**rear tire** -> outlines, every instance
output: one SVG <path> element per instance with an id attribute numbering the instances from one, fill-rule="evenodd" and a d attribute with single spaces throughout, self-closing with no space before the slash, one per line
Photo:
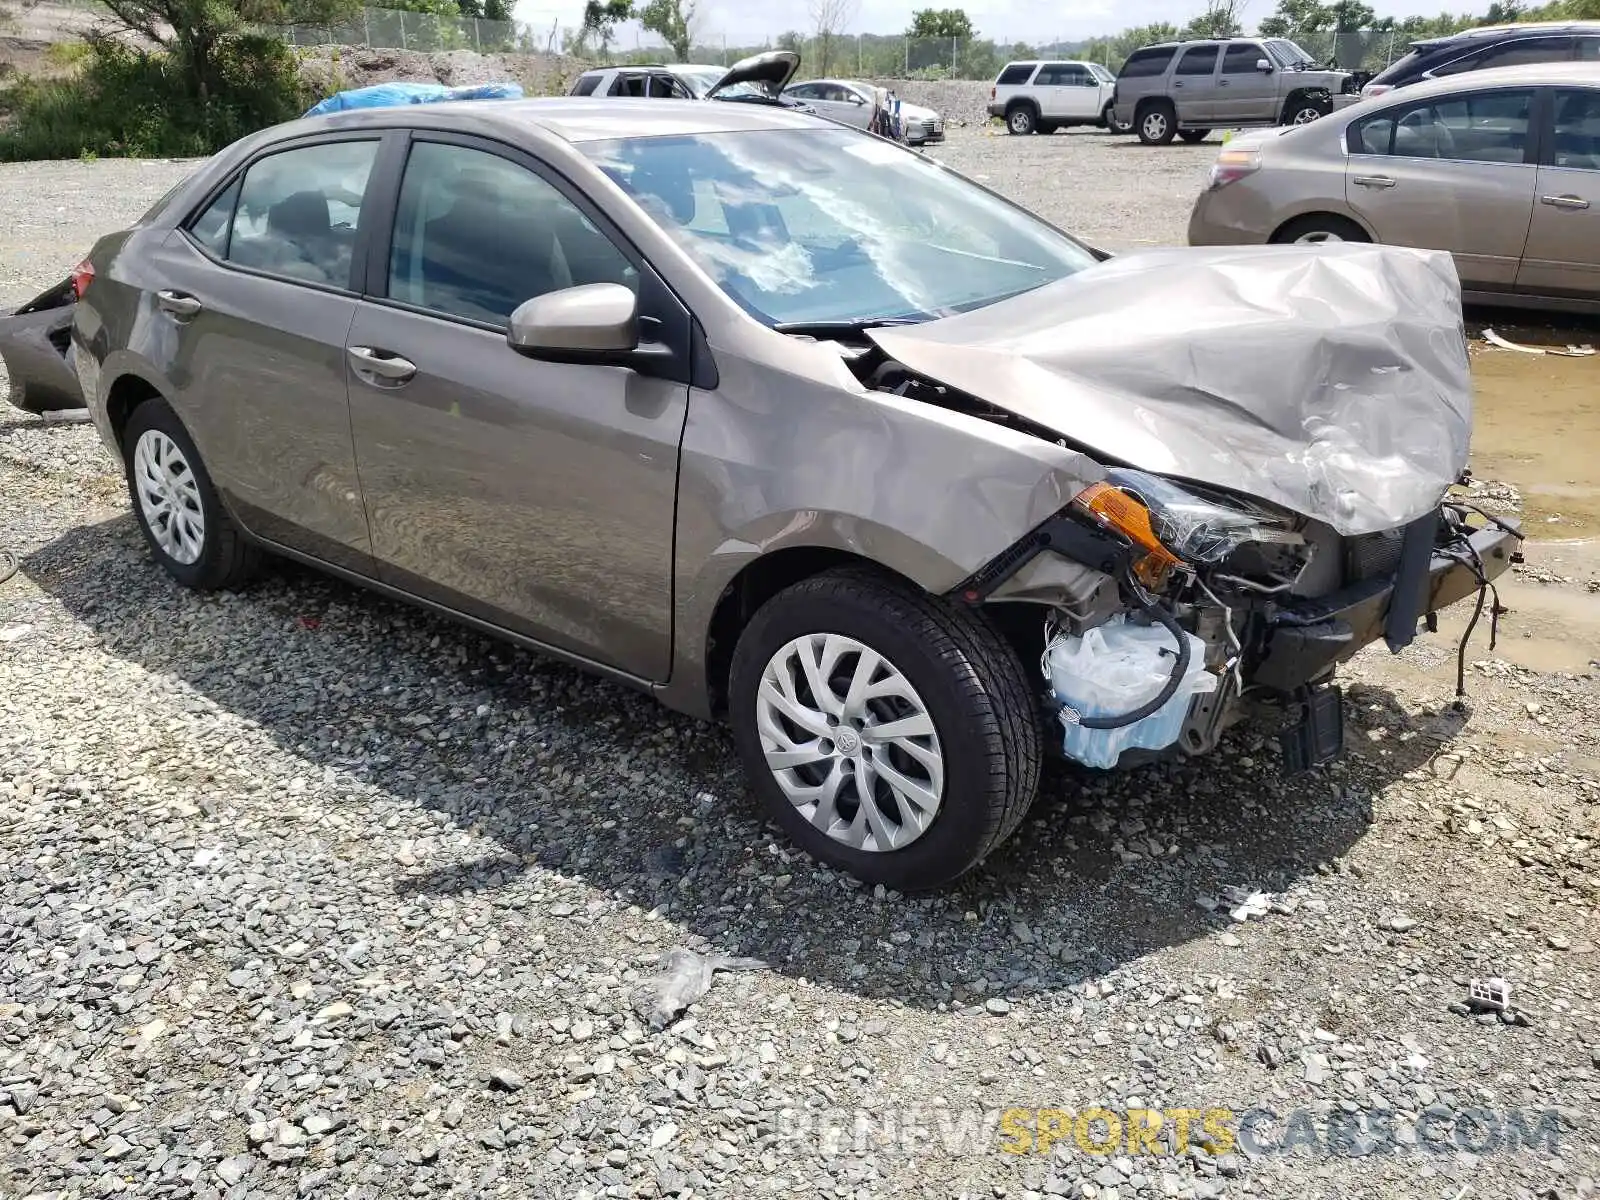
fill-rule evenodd
<path id="1" fill-rule="evenodd" d="M 868 570 L 848 569 L 821 574 L 786 589 L 760 608 L 739 638 L 731 668 L 730 719 L 738 754 L 769 815 L 811 856 L 871 883 L 907 890 L 941 887 L 976 866 L 1014 832 L 1037 794 L 1042 749 L 1036 701 L 1017 653 L 980 613 L 951 605 Z M 872 731 L 893 723 L 907 732 L 886 739 Z"/>
<path id="2" fill-rule="evenodd" d="M 1269 240 L 1276 244 L 1317 244 L 1342 242 L 1359 243 L 1371 243 L 1372 239 L 1361 227 L 1348 219 L 1334 214 L 1310 214 L 1290 221 L 1278 229 Z"/>
<path id="3" fill-rule="evenodd" d="M 1136 128 L 1139 139 L 1145 145 L 1169 145 L 1177 132 L 1175 112 L 1170 102 L 1162 101 L 1147 106 L 1136 115 Z"/>
<path id="4" fill-rule="evenodd" d="M 246 582 L 257 570 L 262 554 L 235 526 L 221 502 L 197 450 L 180 419 L 165 400 L 154 398 L 143 403 L 131 413 L 123 433 L 124 465 L 135 518 L 156 561 L 174 580 L 188 588 L 205 591 L 232 588 Z"/>
<path id="5" fill-rule="evenodd" d="M 1185 143 L 1196 144 L 1204 141 L 1213 130 L 1207 129 L 1188 129 L 1179 131 L 1179 136 Z"/>
<path id="6" fill-rule="evenodd" d="M 1101 119 L 1102 125 L 1113 134 L 1126 135 L 1133 132 L 1134 126 L 1132 122 L 1120 122 L 1115 118 L 1114 105 L 1108 103 L 1102 112 Z"/>
<path id="7" fill-rule="evenodd" d="M 1006 120 L 1008 132 L 1013 135 L 1024 136 L 1036 133 L 1038 126 L 1038 116 L 1036 110 L 1028 103 L 1014 105 L 1007 113 Z"/>

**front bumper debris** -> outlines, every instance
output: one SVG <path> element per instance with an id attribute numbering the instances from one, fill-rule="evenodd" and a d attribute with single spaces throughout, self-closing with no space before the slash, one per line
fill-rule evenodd
<path id="1" fill-rule="evenodd" d="M 1267 619 L 1261 654 L 1248 672 L 1251 684 L 1291 693 L 1384 635 L 1394 594 L 1395 576 L 1386 576 L 1357 584 L 1322 598 L 1278 606 Z M 1467 560 L 1437 552 L 1433 554 L 1421 616 L 1426 617 L 1479 591 L 1481 582 Z M 1473 531 L 1467 538 L 1487 581 L 1492 582 L 1508 569 L 1521 541 L 1516 521 Z"/>

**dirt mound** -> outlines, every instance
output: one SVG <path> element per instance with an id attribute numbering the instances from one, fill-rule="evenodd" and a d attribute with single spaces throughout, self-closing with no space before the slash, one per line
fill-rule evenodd
<path id="1" fill-rule="evenodd" d="M 539 53 L 482 54 L 464 50 L 431 52 L 329 45 L 302 48 L 300 72 L 307 85 L 323 94 L 397 80 L 440 83 L 450 87 L 514 79 L 529 96 L 565 94 L 574 78 L 584 69 L 584 64 L 567 56 Z"/>

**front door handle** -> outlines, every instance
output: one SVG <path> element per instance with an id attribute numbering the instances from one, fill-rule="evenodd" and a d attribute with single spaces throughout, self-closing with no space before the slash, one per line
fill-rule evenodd
<path id="1" fill-rule="evenodd" d="M 1540 202 L 1548 206 L 1576 210 L 1587 209 L 1591 206 L 1588 201 L 1571 194 L 1549 195 L 1540 197 Z"/>
<path id="2" fill-rule="evenodd" d="M 364 346 L 352 346 L 347 349 L 347 354 L 356 372 L 394 383 L 402 383 L 412 378 L 418 372 L 415 364 L 399 356 Z"/>
<path id="3" fill-rule="evenodd" d="M 1353 177 L 1352 182 L 1357 185 L 1370 188 L 1383 189 L 1393 188 L 1396 184 L 1396 180 L 1391 177 L 1380 175 L 1360 176 Z"/>
<path id="4" fill-rule="evenodd" d="M 158 291 L 156 296 L 158 307 L 163 311 L 176 317 L 191 317 L 197 315 L 202 309 L 202 303 L 192 296 L 169 289 Z"/>

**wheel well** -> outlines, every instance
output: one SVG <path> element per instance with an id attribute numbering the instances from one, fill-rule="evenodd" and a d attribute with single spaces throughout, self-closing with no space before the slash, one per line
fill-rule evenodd
<path id="1" fill-rule="evenodd" d="M 1134 115 L 1134 119 L 1136 123 L 1148 112 L 1153 108 L 1161 108 L 1175 113 L 1175 107 L 1170 98 L 1163 96 L 1151 96 L 1140 99 L 1136 104 Z"/>
<path id="2" fill-rule="evenodd" d="M 1006 106 L 1007 115 L 1019 108 L 1029 108 L 1037 115 L 1039 111 L 1039 106 L 1032 98 L 1024 97 L 1016 97 L 1009 101 Z"/>
<path id="3" fill-rule="evenodd" d="M 145 380 L 133 375 L 124 375 L 114 382 L 108 394 L 106 405 L 107 416 L 120 448 L 123 432 L 134 410 L 148 400 L 161 398 L 159 392 Z"/>
<path id="4" fill-rule="evenodd" d="M 911 581 L 871 560 L 846 551 L 821 547 L 791 547 L 765 555 L 746 565 L 724 589 L 713 612 L 708 631 L 706 658 L 707 683 L 711 711 L 718 718 L 726 714 L 728 686 L 733 654 L 742 631 L 759 608 L 779 592 L 814 575 L 843 567 L 862 567 L 915 586 Z"/>
<path id="5" fill-rule="evenodd" d="M 1338 226 L 1354 231 L 1361 239 L 1370 240 L 1370 235 L 1359 223 L 1346 216 L 1340 214 L 1327 212 L 1313 212 L 1300 214 L 1284 222 L 1272 232 L 1268 239 L 1268 243 L 1279 243 L 1287 239 L 1288 235 L 1298 227 L 1315 223 Z"/>
<path id="6" fill-rule="evenodd" d="M 1285 115 L 1302 102 L 1309 101 L 1326 110 L 1331 108 L 1331 94 L 1324 88 L 1308 88 L 1293 90 L 1286 98 L 1283 111 Z"/>

